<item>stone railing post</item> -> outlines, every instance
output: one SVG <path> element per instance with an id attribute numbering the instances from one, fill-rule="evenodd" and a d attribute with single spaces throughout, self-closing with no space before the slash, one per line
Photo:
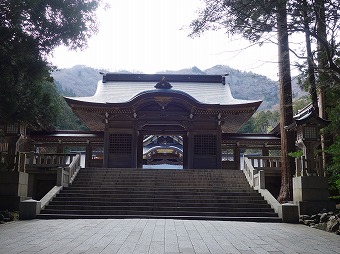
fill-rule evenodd
<path id="1" fill-rule="evenodd" d="M 263 170 L 259 170 L 258 175 L 259 173 L 258 179 L 259 177 L 259 184 L 258 188 L 261 189 L 266 189 L 265 184 L 265 171 Z"/>
<path id="2" fill-rule="evenodd" d="M 62 167 L 58 167 L 57 170 L 57 180 L 56 185 L 59 186 L 63 186 L 63 173 L 64 169 Z"/>

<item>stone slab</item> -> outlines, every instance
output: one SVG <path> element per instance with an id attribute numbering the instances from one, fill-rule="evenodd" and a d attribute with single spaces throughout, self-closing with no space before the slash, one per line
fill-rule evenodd
<path id="1" fill-rule="evenodd" d="M 36 200 L 30 199 L 20 202 L 20 220 L 26 220 L 35 219 L 37 214 L 39 214 L 41 209 L 41 202 Z"/>
<path id="2" fill-rule="evenodd" d="M 320 201 L 324 200 L 324 201 L 328 200 L 329 193 L 328 189 L 328 185 L 327 178 L 323 177 L 315 176 L 302 176 L 298 177 L 294 177 L 293 180 L 293 198 L 294 202 L 305 201 Z"/>
<path id="3" fill-rule="evenodd" d="M 339 253 L 340 245 L 339 236 L 299 224 L 219 221 L 158 219 L 107 219 L 51 220 L 37 220 L 18 221 L 0 225 L 0 253 L 127 253 L 131 254 L 152 253 L 160 254 L 165 253 L 276 253 Z"/>
<path id="4" fill-rule="evenodd" d="M 325 209 L 328 211 L 334 211 L 335 209 L 335 202 L 333 201 L 299 201 L 297 203 L 299 207 L 299 213 L 302 215 L 314 214 L 319 213 L 324 209 Z"/>

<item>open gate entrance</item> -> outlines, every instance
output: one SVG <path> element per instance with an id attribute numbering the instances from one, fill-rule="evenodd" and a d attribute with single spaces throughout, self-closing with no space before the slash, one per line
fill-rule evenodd
<path id="1" fill-rule="evenodd" d="M 164 169 L 168 168 L 183 169 L 183 137 L 179 135 L 145 135 L 143 138 L 143 168 L 160 168 Z"/>
<path id="2" fill-rule="evenodd" d="M 145 125 L 139 132 L 139 137 L 137 151 L 138 163 L 138 167 L 143 168 L 173 168 L 180 169 L 187 168 L 188 163 L 187 148 L 188 150 L 187 132 L 183 126 L 177 125 Z"/>

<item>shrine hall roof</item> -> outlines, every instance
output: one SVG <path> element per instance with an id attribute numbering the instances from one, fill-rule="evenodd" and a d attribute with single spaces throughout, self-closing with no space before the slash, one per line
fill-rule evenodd
<path id="1" fill-rule="evenodd" d="M 185 75 L 163 74 L 126 74 L 108 73 L 103 75 L 103 79 L 98 82 L 96 93 L 92 96 L 86 97 L 66 97 L 67 100 L 71 100 L 75 102 L 98 103 L 103 104 L 110 103 L 126 103 L 143 94 L 149 94 L 159 92 L 173 94 L 181 94 L 190 97 L 199 103 L 207 104 L 234 105 L 254 103 L 260 103 L 260 101 L 242 100 L 233 98 L 229 85 L 225 81 L 225 76 L 219 75 Z"/>

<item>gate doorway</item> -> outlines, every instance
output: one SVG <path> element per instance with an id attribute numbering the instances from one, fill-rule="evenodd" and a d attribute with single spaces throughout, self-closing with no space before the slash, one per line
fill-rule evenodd
<path id="1" fill-rule="evenodd" d="M 188 143 L 187 132 L 183 126 L 179 125 L 166 124 L 150 125 L 144 125 L 138 132 L 137 162 L 138 168 L 170 168 L 183 169 L 188 168 Z"/>
<path id="2" fill-rule="evenodd" d="M 183 169 L 183 135 L 143 135 L 143 168 L 147 168 L 168 169 L 168 168 L 175 169 Z"/>

